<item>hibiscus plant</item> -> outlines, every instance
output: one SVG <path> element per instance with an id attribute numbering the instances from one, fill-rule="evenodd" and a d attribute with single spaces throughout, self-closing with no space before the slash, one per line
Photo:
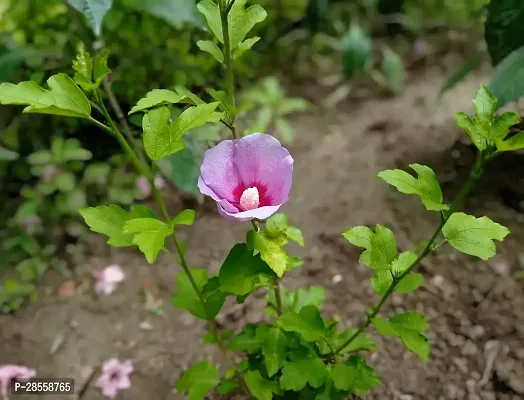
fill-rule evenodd
<path id="1" fill-rule="evenodd" d="M 235 128 L 236 116 L 233 63 L 251 49 L 260 37 L 245 38 L 255 24 L 265 19 L 267 12 L 258 4 L 245 8 L 245 0 L 203 0 L 197 5 L 215 38 L 197 42 L 198 47 L 215 58 L 224 69 L 226 86 L 223 90 L 207 90 L 212 101 L 203 100 L 184 87 L 152 90 L 131 109 L 130 114 L 143 113 L 143 147 L 151 163 L 122 131 L 107 109 L 104 96 L 112 96 L 106 84 L 104 92 L 100 86 L 110 71 L 107 65 L 107 50 L 92 57 L 85 51 L 80 52 L 74 65 L 74 79 L 62 73 L 49 77 L 47 90 L 30 81 L 17 84 L 0 84 L 0 103 L 25 105 L 24 113 L 40 113 L 82 118 L 116 138 L 140 175 L 147 179 L 160 211 L 160 216 L 144 205 L 132 205 L 129 210 L 113 204 L 79 209 L 90 230 L 107 236 L 109 245 L 117 247 L 137 246 L 149 263 L 154 264 L 160 251 L 174 252 L 181 269 L 173 296 L 173 304 L 206 321 L 209 330 L 204 342 L 218 344 L 228 369 L 221 371 L 210 361 L 198 362 L 182 374 L 174 386 L 177 392 L 188 392 L 188 399 L 201 399 L 214 389 L 222 395 L 245 390 L 254 398 L 264 400 L 275 398 L 334 399 L 363 394 L 380 384 L 380 377 L 365 356 L 377 347 L 366 331 L 373 327 L 379 335 L 396 337 L 412 352 L 427 362 L 431 346 L 424 332 L 430 328 L 423 315 L 417 312 L 407 312 L 389 316 L 380 313 L 393 292 L 412 292 L 423 284 L 423 276 L 412 271 L 424 258 L 445 243 L 464 253 L 486 260 L 496 254 L 495 240 L 502 241 L 510 230 L 484 216 L 479 218 L 458 211 L 490 160 L 503 152 L 524 148 L 524 131 L 506 139 L 510 127 L 519 121 L 519 116 L 509 111 L 495 118 L 496 98 L 482 85 L 474 98 L 476 113 L 473 117 L 458 112 L 456 119 L 478 149 L 477 159 L 466 183 L 451 203 L 446 203 L 435 173 L 427 165 L 411 164 L 416 176 L 398 169 L 382 171 L 378 176 L 401 192 L 419 196 L 426 210 L 440 214 L 440 222 L 420 253 L 406 251 L 399 254 L 394 233 L 385 226 L 356 226 L 342 233 L 351 245 L 363 248 L 359 262 L 373 270 L 372 286 L 378 296 L 377 304 L 367 311 L 360 327 L 342 329 L 337 320 L 320 314 L 325 290 L 317 286 L 288 291 L 280 286 L 287 272 L 300 266 L 302 261 L 282 249 L 290 240 L 304 246 L 301 230 L 289 224 L 287 217 L 277 212 L 288 199 L 292 181 L 293 158 L 277 139 L 267 134 L 255 132 L 241 138 Z M 200 192 L 216 201 L 219 215 L 246 224 L 246 240 L 233 245 L 217 276 L 208 276 L 207 269 L 190 267 L 186 260 L 186 245 L 176 236 L 180 225 L 193 225 L 196 211 L 186 209 L 173 216 L 169 213 L 158 185 L 156 162 L 185 148 L 184 134 L 197 127 L 216 123 L 230 128 L 231 136 L 206 152 L 198 181 Z M 256 290 L 267 290 L 267 319 L 257 324 L 248 324 L 239 332 L 219 330 L 215 319 L 229 295 L 241 303 Z M 184 103 L 188 107 L 176 118 L 172 118 L 170 105 Z M 92 103 L 105 119 L 101 120 L 92 115 Z"/>

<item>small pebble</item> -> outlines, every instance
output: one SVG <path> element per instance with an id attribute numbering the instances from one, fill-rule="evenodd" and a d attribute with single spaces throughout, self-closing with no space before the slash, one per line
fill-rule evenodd
<path id="1" fill-rule="evenodd" d="M 153 330 L 153 326 L 147 321 L 142 321 L 139 325 L 140 329 L 149 331 L 152 330 Z"/>
<path id="2" fill-rule="evenodd" d="M 337 284 L 341 282 L 342 280 L 342 275 L 338 274 L 334 276 L 333 275 L 332 282 L 335 284 Z"/>

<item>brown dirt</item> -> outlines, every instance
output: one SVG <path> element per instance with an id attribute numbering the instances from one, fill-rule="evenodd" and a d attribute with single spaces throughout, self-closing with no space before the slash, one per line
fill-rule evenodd
<path id="1" fill-rule="evenodd" d="M 292 198 L 284 208 L 293 223 L 303 229 L 307 247 L 294 251 L 305 258 L 305 265 L 285 279 L 285 284 L 291 287 L 324 284 L 328 290 L 324 315 L 338 315 L 345 327 L 362 322 L 363 311 L 377 300 L 369 285 L 369 272 L 358 264 L 358 251 L 340 237 L 340 232 L 357 224 L 386 224 L 395 230 L 401 250 L 410 248 L 426 238 L 437 222 L 435 215 L 425 212 L 416 198 L 398 194 L 375 176 L 380 169 L 396 167 L 406 168 L 408 163 L 419 162 L 432 166 L 440 176 L 446 195 L 452 195 L 463 180 L 471 163 L 471 149 L 457 141 L 463 134 L 455 127 L 453 116 L 456 111 L 472 111 L 471 99 L 479 83 L 487 80 L 485 75 L 474 75 L 440 102 L 435 101 L 442 73 L 436 66 L 412 78 L 403 95 L 393 98 L 353 98 L 340 105 L 336 113 L 317 112 L 294 119 L 298 140 L 290 147 L 296 162 Z M 184 397 L 172 393 L 173 384 L 182 369 L 203 358 L 220 359 L 212 346 L 199 344 L 199 338 L 204 334 L 204 324 L 185 312 L 170 306 L 170 294 L 179 269 L 168 256 L 161 256 L 158 265 L 149 266 L 135 251 L 111 249 L 94 236 L 88 238 L 90 257 L 74 271 L 75 286 L 56 276 L 49 276 L 42 291 L 42 298 L 13 315 L 0 317 L 0 363 L 20 363 L 36 368 L 40 376 L 75 377 L 78 387 L 86 386 L 81 398 L 87 400 L 103 398 L 88 376 L 98 377 L 100 363 L 111 357 L 130 358 L 136 363 L 131 389 L 120 394 L 120 399 L 178 399 Z M 426 315 L 431 325 L 430 338 L 433 344 L 429 362 L 424 364 L 398 341 L 375 336 L 379 351 L 370 357 L 383 379 L 383 386 L 365 397 L 369 399 L 426 399 L 511 400 L 524 398 L 524 283 L 510 277 L 518 267 L 517 258 L 524 238 L 523 217 L 508 205 L 508 183 L 515 185 L 523 171 L 515 157 L 495 161 L 465 206 L 468 212 L 478 215 L 485 214 L 512 229 L 512 233 L 499 248 L 500 255 L 485 263 L 445 248 L 424 261 L 420 269 L 426 279 L 424 287 L 411 295 L 394 295 L 385 308 L 384 315 L 405 310 L 418 310 Z M 191 266 L 206 266 L 215 273 L 231 246 L 242 239 L 249 226 L 222 220 L 207 203 L 198 213 L 195 225 L 181 233 L 190 246 L 188 255 Z M 114 263 L 122 265 L 128 276 L 113 296 L 95 298 L 89 286 L 89 271 Z M 255 322 L 263 318 L 261 296 L 253 296 L 243 306 L 224 309 L 220 317 L 221 324 L 235 329 L 244 320 Z M 163 315 L 154 314 L 145 300 L 144 288 L 154 292 Z M 170 205 L 173 213 L 182 206 L 174 202 Z M 332 278 L 339 274 L 343 277 L 339 283 Z"/>

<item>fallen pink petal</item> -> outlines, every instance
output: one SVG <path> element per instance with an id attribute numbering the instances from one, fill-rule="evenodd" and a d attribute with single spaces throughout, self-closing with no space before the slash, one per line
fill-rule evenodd
<path id="1" fill-rule="evenodd" d="M 254 133 L 240 139 L 223 141 L 212 148 L 206 151 L 203 162 L 201 166 L 198 184 L 201 193 L 212 198 L 217 202 L 218 212 L 227 219 L 242 221 L 247 221 L 252 219 L 265 220 L 275 213 L 288 200 L 292 183 L 293 159 L 287 149 L 283 147 L 277 139 L 270 135 L 262 133 Z"/>
<path id="2" fill-rule="evenodd" d="M 131 388 L 131 384 L 129 376 L 133 371 L 133 365 L 131 360 L 121 361 L 115 358 L 104 362 L 101 375 L 96 382 L 96 387 L 100 388 L 104 396 L 114 399 L 120 390 Z"/>
<path id="3" fill-rule="evenodd" d="M 92 273 L 95 279 L 95 291 L 98 293 L 102 293 L 108 295 L 112 293 L 116 288 L 118 283 L 122 281 L 126 277 L 121 267 L 117 265 L 111 265 L 100 271 L 95 271 Z"/>
<path id="4" fill-rule="evenodd" d="M 24 379 L 31 378 L 36 376 L 36 370 L 23 366 L 15 365 L 11 365 L 0 365 L 0 389 L 2 394 L 4 398 L 6 398 L 12 379 Z"/>

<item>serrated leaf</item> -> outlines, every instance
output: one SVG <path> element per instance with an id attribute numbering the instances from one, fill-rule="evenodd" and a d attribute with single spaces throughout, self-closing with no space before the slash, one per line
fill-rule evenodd
<path id="1" fill-rule="evenodd" d="M 454 213 L 448 219 L 442 230 L 444 236 L 447 242 L 457 250 L 464 253 L 486 260 L 492 257 L 496 254 L 496 247 L 493 240 L 502 241 L 510 232 L 507 228 L 499 224 L 484 216 L 479 218 L 463 213 Z"/>
<path id="2" fill-rule="evenodd" d="M 160 160 L 169 155 L 184 149 L 185 143 L 182 136 L 176 136 L 172 134 L 172 126 L 169 124 L 171 113 L 168 108 L 164 106 L 160 106 L 149 111 L 144 117 L 142 122 L 143 126 L 144 136 L 143 134 L 144 147 L 148 156 L 153 160 Z"/>
<path id="3" fill-rule="evenodd" d="M 506 56 L 495 68 L 489 86 L 494 95 L 498 100 L 497 105 L 497 109 L 505 105 L 519 100 L 524 94 L 524 85 L 523 81 L 524 77 L 524 46 L 519 48 L 518 48 Z"/>
<path id="4" fill-rule="evenodd" d="M 22 82 L 17 85 L 10 83 L 2 83 L 0 86 L 0 104 L 9 105 L 28 105 L 23 111 L 25 113 L 33 113 L 50 114 L 83 118 L 89 118 L 91 110 L 90 103 L 83 93 L 67 75 L 60 73 L 49 78 L 47 82 L 50 90 L 44 89 L 32 81 Z"/>
<path id="5" fill-rule="evenodd" d="M 103 19 L 106 14 L 110 9 L 112 5 L 113 0 L 68 0 L 68 3 L 77 10 L 81 12 L 87 19 L 92 28 L 96 35 L 96 36 L 100 36 L 101 32 Z"/>
<path id="6" fill-rule="evenodd" d="M 239 295 L 250 293 L 259 282 L 262 275 L 270 279 L 275 279 L 276 275 L 260 257 L 260 255 L 255 256 L 252 251 L 243 243 L 237 243 L 231 250 L 221 267 L 219 274 L 219 279 L 223 291 Z"/>
<path id="7" fill-rule="evenodd" d="M 372 352 L 376 350 L 376 344 L 370 337 L 363 333 L 361 333 L 353 339 L 350 344 L 344 347 L 341 351 L 342 354 L 360 351 L 367 351 Z M 356 333 L 357 329 L 349 328 L 341 332 L 338 331 L 336 325 L 335 325 L 326 331 L 326 338 L 334 349 L 337 349 L 345 343 Z M 331 348 L 322 340 L 319 347 L 322 353 L 327 353 L 331 351 Z"/>
<path id="8" fill-rule="evenodd" d="M 379 177 L 396 188 L 402 193 L 411 194 L 415 194 L 420 197 L 427 210 L 436 211 L 448 210 L 450 206 L 442 204 L 443 198 L 442 192 L 436 175 L 432 169 L 424 165 L 418 164 L 410 164 L 410 167 L 417 173 L 418 177 L 416 178 L 404 171 L 398 169 L 381 171 L 378 175 Z"/>
<path id="9" fill-rule="evenodd" d="M 110 50 L 106 48 L 102 50 L 96 54 L 93 63 L 93 81 L 97 89 L 105 77 L 113 71 L 107 66 Z"/>
<path id="10" fill-rule="evenodd" d="M 174 219 L 173 217 L 172 224 L 175 225 L 193 225 L 195 218 L 195 211 L 193 210 L 188 209 L 181 211 Z"/>
<path id="11" fill-rule="evenodd" d="M 282 233 L 276 236 L 270 236 L 267 231 L 257 232 L 252 230 L 247 233 L 247 244 L 250 249 L 259 251 L 262 259 L 275 272 L 278 277 L 282 277 L 287 268 L 289 258 L 286 252 L 280 247 L 287 243 L 287 236 Z"/>
<path id="12" fill-rule="evenodd" d="M 371 40 L 363 30 L 358 25 L 354 24 L 351 27 L 349 32 L 342 37 L 341 46 L 343 72 L 345 79 L 350 79 L 364 72 L 368 67 L 370 62 L 372 46 Z"/>
<path id="13" fill-rule="evenodd" d="M 265 379 L 261 376 L 259 371 L 248 370 L 244 376 L 244 380 L 250 392 L 256 399 L 261 400 L 273 400 L 273 393 L 281 393 L 276 382 Z"/>
<path id="14" fill-rule="evenodd" d="M 131 114 L 151 108 L 156 107 L 161 105 L 172 104 L 178 103 L 186 97 L 184 94 L 174 92 L 170 90 L 164 89 L 154 89 L 146 94 L 146 97 L 141 99 L 137 102 L 137 105 L 132 108 L 129 114 Z"/>
<path id="15" fill-rule="evenodd" d="M 107 66 L 107 62 L 109 54 L 109 50 L 105 49 L 95 55 L 94 61 L 89 53 L 85 49 L 82 45 L 73 63 L 73 68 L 75 71 L 74 80 L 85 92 L 91 92 L 99 87 L 104 77 L 112 72 Z"/>
<path id="16" fill-rule="evenodd" d="M 381 225 L 376 225 L 375 233 L 371 238 L 370 261 L 370 267 L 374 269 L 390 269 L 392 261 L 396 258 L 397 253 L 396 240 L 392 231 L 388 228 Z"/>
<path id="17" fill-rule="evenodd" d="M 221 395 L 223 396 L 228 394 L 232 392 L 240 387 L 240 384 L 236 381 L 231 380 L 227 380 L 220 383 L 217 388 L 217 392 Z"/>
<path id="18" fill-rule="evenodd" d="M 475 121 L 477 123 L 491 123 L 497 104 L 497 100 L 490 91 L 485 85 L 481 85 L 477 92 L 473 101 L 476 110 Z"/>
<path id="19" fill-rule="evenodd" d="M 255 4 L 245 9 L 246 0 L 236 0 L 230 10 L 228 16 L 228 21 L 230 41 L 232 51 L 234 51 L 241 43 L 254 26 L 256 24 L 264 21 L 267 16 L 267 12 L 260 5 Z"/>
<path id="20" fill-rule="evenodd" d="M 429 326 L 422 314 L 415 312 L 410 312 L 408 313 L 398 314 L 388 321 L 378 317 L 372 319 L 372 323 L 380 334 L 386 336 L 394 336 L 400 338 L 404 344 L 408 349 L 416 354 L 425 361 L 427 361 L 430 349 L 430 344 L 427 338 L 419 332 L 429 329 Z"/>
<path id="21" fill-rule="evenodd" d="M 137 245 L 146 258 L 149 263 L 153 264 L 156 260 L 158 254 L 164 247 L 166 238 L 173 233 L 173 227 L 160 220 L 152 218 L 139 218 L 135 219 L 131 219 L 124 224 L 124 232 L 133 234 L 133 244 Z"/>
<path id="22" fill-rule="evenodd" d="M 286 214 L 278 213 L 269 218 L 266 222 L 266 226 L 267 230 L 272 231 L 276 231 L 284 233 L 287 237 L 289 239 L 294 241 L 301 246 L 304 246 L 304 241 L 302 233 L 297 227 L 292 226 L 288 224 L 288 220 Z"/>
<path id="23" fill-rule="evenodd" d="M 236 0 L 228 14 L 228 24 L 231 50 L 234 51 L 237 47 L 244 39 L 247 34 L 253 28 L 255 24 L 263 21 L 267 15 L 266 11 L 259 5 L 253 5 L 245 9 L 246 0 Z M 223 34 L 220 16 L 220 10 L 217 4 L 209 0 L 203 0 L 197 6 L 198 10 L 203 14 L 212 32 L 219 41 L 223 44 Z"/>
<path id="24" fill-rule="evenodd" d="M 195 364 L 189 369 L 185 371 L 176 383 L 175 390 L 180 393 L 188 392 L 188 400 L 201 400 L 220 383 L 220 375 L 215 365 L 208 361 L 202 361 Z"/>
<path id="25" fill-rule="evenodd" d="M 459 112 L 455 114 L 455 118 L 457 125 L 461 128 L 465 130 L 473 144 L 481 151 L 485 150 L 487 147 L 487 142 L 483 135 L 481 130 L 469 116 L 463 112 Z"/>
<path id="26" fill-rule="evenodd" d="M 363 357 L 357 356 L 351 356 L 346 362 L 345 364 L 336 364 L 331 371 L 331 378 L 338 389 L 351 392 L 360 396 L 365 394 L 370 390 L 380 385 L 380 378 L 375 369 L 368 365 Z"/>
<path id="27" fill-rule="evenodd" d="M 225 295 L 219 289 L 218 279 L 215 277 L 208 280 L 207 274 L 207 270 L 203 268 L 191 268 L 189 270 L 196 285 L 198 290 L 203 296 L 209 316 L 207 314 L 190 280 L 185 272 L 181 271 L 178 275 L 176 281 L 176 289 L 172 294 L 172 302 L 175 307 L 185 309 L 195 316 L 202 319 L 214 318 L 220 310 L 225 300 Z"/>
<path id="28" fill-rule="evenodd" d="M 522 149 L 524 148 L 524 132 L 520 132 L 508 139 L 503 141 L 499 141 L 496 143 L 497 147 L 497 151 L 501 152 L 506 151 L 512 151 Z"/>
<path id="29" fill-rule="evenodd" d="M 233 61 L 241 57 L 244 53 L 252 48 L 254 44 L 258 42 L 261 38 L 259 37 L 254 37 L 245 40 L 238 45 L 234 50 L 232 54 Z"/>
<path id="30" fill-rule="evenodd" d="M 309 352 L 306 354 L 291 358 L 291 361 L 286 361 L 282 370 L 282 375 L 280 379 L 280 387 L 285 390 L 301 391 L 307 384 L 314 388 L 320 388 L 323 384 L 327 374 L 327 370 L 326 366 L 320 358 L 313 352 Z"/>
<path id="31" fill-rule="evenodd" d="M 153 211 L 148 207 L 144 205 L 136 204 L 138 205 L 132 205 L 130 209 L 129 214 L 132 219 L 139 218 L 156 218 L 156 217 Z"/>
<path id="32" fill-rule="evenodd" d="M 422 285 L 424 281 L 424 279 L 422 275 L 418 273 L 410 273 L 403 278 L 400 282 L 398 282 L 395 288 L 395 292 L 406 293 L 410 293 L 414 291 Z M 393 282 L 393 278 L 390 271 L 386 271 L 378 270 L 380 271 L 375 271 L 375 273 L 371 280 L 371 283 L 374 290 L 378 295 L 384 295 Z"/>
<path id="33" fill-rule="evenodd" d="M 223 63 L 224 61 L 224 57 L 221 50 L 220 49 L 217 45 L 217 44 L 211 41 L 207 40 L 201 40 L 197 41 L 197 46 L 198 46 L 200 50 L 207 52 L 213 56 L 218 62 Z"/>
<path id="34" fill-rule="evenodd" d="M 265 335 L 261 335 L 261 330 L 260 325 L 247 324 L 240 333 L 233 337 L 228 344 L 228 349 L 235 351 L 241 352 L 254 353 L 260 350 L 262 341 L 265 339 Z M 257 327 L 258 329 L 258 336 L 257 333 Z"/>
<path id="35" fill-rule="evenodd" d="M 130 214 L 119 206 L 113 205 L 108 206 L 100 206 L 81 209 L 78 211 L 84 219 L 87 225 L 90 227 L 91 231 L 103 234 L 109 237 L 108 244 L 117 247 L 133 246 L 133 237 L 131 234 L 124 232 L 124 224 L 132 218 Z"/>
<path id="36" fill-rule="evenodd" d="M 520 119 L 519 115 L 513 112 L 505 112 L 497 117 L 494 121 L 491 127 L 490 132 L 490 136 L 492 140 L 496 142 L 502 140 L 506 137 L 509 132 L 510 127 L 519 123 Z"/>
<path id="37" fill-rule="evenodd" d="M 206 104 L 206 103 L 188 89 L 182 86 L 179 85 L 174 88 L 177 94 L 184 97 L 184 98 L 188 98 L 183 101 L 180 102 L 185 102 L 189 104 L 196 105 L 201 105 Z"/>
<path id="38" fill-rule="evenodd" d="M 271 377 L 277 373 L 283 365 L 285 359 L 287 354 L 287 336 L 280 328 L 269 328 L 267 335 L 261 346 L 261 350 L 266 368 L 269 377 Z"/>
<path id="39" fill-rule="evenodd" d="M 321 310 L 325 299 L 325 289 L 321 286 L 312 286 L 307 288 L 299 288 L 294 291 L 289 291 L 283 287 L 281 289 L 281 294 L 282 304 L 284 312 L 289 311 L 299 312 L 304 307 L 309 305 L 314 306 Z M 274 291 L 269 291 L 265 297 L 265 300 L 269 303 L 265 310 L 266 315 L 271 316 L 276 315 L 276 301 Z"/>
<path id="40" fill-rule="evenodd" d="M 305 340 L 311 342 L 311 341 L 320 340 L 324 335 L 324 322 L 318 310 L 315 306 L 304 306 L 299 313 L 291 311 L 285 313 L 276 320 L 275 324 L 285 330 L 299 333 Z"/>

